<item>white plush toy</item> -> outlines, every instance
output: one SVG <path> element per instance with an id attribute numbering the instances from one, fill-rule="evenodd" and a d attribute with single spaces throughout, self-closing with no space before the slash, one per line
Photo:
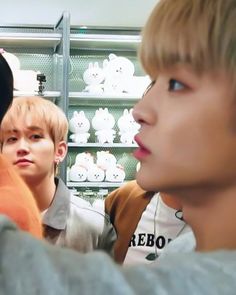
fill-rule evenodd
<path id="1" fill-rule="evenodd" d="M 137 134 L 140 127 L 140 126 L 134 119 L 132 114 L 133 110 L 133 109 L 127 110 L 129 109 L 124 109 L 123 114 L 118 120 L 117 124 L 118 124 L 120 138 L 120 142 L 126 144 L 130 144 L 135 143 L 134 136 Z"/>
<path id="2" fill-rule="evenodd" d="M 101 67 L 100 69 L 98 62 L 95 62 L 94 64 L 91 62 L 90 62 L 88 67 L 85 71 L 83 75 L 83 79 L 84 81 L 87 85 L 83 91 L 88 92 L 92 94 L 99 94 L 103 93 L 103 84 L 101 84 L 104 80 L 105 76 L 104 71 Z"/>
<path id="3" fill-rule="evenodd" d="M 0 47 L 0 52 L 2 55 L 6 60 L 12 71 L 13 72 L 20 69 L 20 62 L 18 58 L 18 57 L 13 54 L 8 52 L 1 48 Z"/>
<path id="4" fill-rule="evenodd" d="M 115 124 L 115 120 L 113 116 L 108 110 L 107 108 L 99 108 L 95 113 L 94 117 L 92 119 L 92 127 L 94 128 L 96 137 L 98 142 L 102 144 L 106 143 L 113 143 L 115 136 L 116 132 L 113 128 Z"/>
<path id="5" fill-rule="evenodd" d="M 129 80 L 133 78 L 134 72 L 134 65 L 128 58 L 120 56 L 116 56 L 115 54 L 109 54 L 109 60 L 105 59 L 103 63 L 103 67 L 105 72 L 104 93 L 115 94 L 127 93 L 129 88 Z"/>
<path id="6" fill-rule="evenodd" d="M 90 123 L 85 114 L 84 111 L 80 111 L 79 113 L 76 111 L 75 110 L 72 117 L 69 121 L 69 130 L 74 134 L 71 134 L 69 138 L 74 142 L 82 144 L 87 143 L 90 136 L 90 132 L 89 134 L 88 132 L 90 128 Z"/>
<path id="7" fill-rule="evenodd" d="M 87 152 L 84 152 L 77 154 L 75 160 L 75 165 L 78 165 L 82 166 L 88 170 L 89 170 L 92 165 L 93 167 L 94 162 L 94 158 L 91 153 Z"/>
<path id="8" fill-rule="evenodd" d="M 14 80 L 14 87 L 15 89 L 20 91 L 31 92 L 38 91 L 39 87 L 39 82 L 37 79 L 37 75 L 41 73 L 38 70 L 37 72 L 32 70 L 16 70 L 13 72 Z"/>
<path id="9" fill-rule="evenodd" d="M 17 56 L 13 54 L 8 52 L 1 48 L 0 52 L 6 60 L 8 63 L 12 71 L 14 79 L 14 89 L 17 90 L 21 91 L 30 92 L 38 91 L 39 81 L 37 81 L 37 74 L 41 73 L 31 70 L 22 70 L 20 69 L 21 65 L 20 66 L 20 61 Z"/>
<path id="10" fill-rule="evenodd" d="M 133 76 L 129 81 L 127 92 L 130 94 L 137 96 L 142 97 L 142 96 L 147 88 L 150 84 L 151 83 L 151 79 L 147 75 L 145 76 Z"/>
<path id="11" fill-rule="evenodd" d="M 88 172 L 86 168 L 84 166 L 78 165 L 74 164 L 76 165 L 72 165 L 69 171 L 69 177 L 70 181 L 79 182 L 81 182 L 86 181 Z"/>
<path id="12" fill-rule="evenodd" d="M 103 181 L 105 177 L 105 173 L 103 169 L 102 169 L 97 165 L 95 164 L 91 166 L 88 171 L 87 180 L 91 182 L 101 182 Z"/>
<path id="13" fill-rule="evenodd" d="M 115 167 L 117 161 L 115 156 L 108 151 L 98 151 L 97 153 L 97 157 L 96 164 L 101 168 L 106 171 L 107 169 L 111 167 Z"/>
<path id="14" fill-rule="evenodd" d="M 123 182 L 125 178 L 125 173 L 124 168 L 120 165 L 116 165 L 106 170 L 105 179 L 105 181 L 112 182 Z"/>

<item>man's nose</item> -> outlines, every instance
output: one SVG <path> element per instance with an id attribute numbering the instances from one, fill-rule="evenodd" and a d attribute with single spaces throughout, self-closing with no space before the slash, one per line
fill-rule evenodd
<path id="1" fill-rule="evenodd" d="M 26 140 L 22 139 L 19 141 L 18 149 L 17 150 L 17 154 L 20 155 L 24 155 L 29 153 L 29 146 Z"/>

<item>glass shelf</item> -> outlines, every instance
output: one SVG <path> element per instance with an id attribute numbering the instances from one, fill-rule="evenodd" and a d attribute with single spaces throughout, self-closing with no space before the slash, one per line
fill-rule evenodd
<path id="1" fill-rule="evenodd" d="M 52 48 L 57 46 L 60 42 L 62 37 L 60 33 L 32 33 L 4 32 L 0 32 L 0 41 L 1 47 L 23 47 L 21 46 L 32 48 Z"/>
<path id="2" fill-rule="evenodd" d="M 130 144 L 116 143 L 110 144 L 106 143 L 102 144 L 98 143 L 89 143 L 81 144 L 70 142 L 68 143 L 68 147 L 92 147 L 113 148 L 135 148 L 139 146 L 136 144 Z"/>
<path id="3" fill-rule="evenodd" d="M 115 104 L 127 106 L 133 106 L 141 97 L 128 94 L 116 94 L 118 95 L 112 94 L 107 94 L 91 95 L 90 93 L 82 92 L 69 92 L 69 99 L 70 105 L 78 105 L 80 104 L 81 106 L 88 105 L 86 106 L 94 105 L 94 103 L 102 102 L 111 104 Z"/>
<path id="4" fill-rule="evenodd" d="M 102 188 L 106 188 L 119 187 L 125 183 L 123 182 L 92 182 L 67 182 L 67 186 L 70 187 L 91 187 Z"/>
<path id="5" fill-rule="evenodd" d="M 39 96 L 37 95 L 44 97 L 45 98 L 57 98 L 61 96 L 61 95 L 60 91 L 45 91 L 41 94 L 39 95 L 40 94 L 36 91 L 34 92 L 18 91 L 14 91 L 14 95 L 15 97 L 18 96 Z"/>
<path id="6" fill-rule="evenodd" d="M 70 36 L 70 43 L 71 49 L 75 49 L 96 50 L 105 50 L 109 49 L 127 51 L 136 51 L 138 47 L 141 42 L 141 38 L 140 35 L 127 35 L 99 34 L 90 34 L 84 33 L 86 34 L 80 33 L 76 34 L 72 33 Z"/>

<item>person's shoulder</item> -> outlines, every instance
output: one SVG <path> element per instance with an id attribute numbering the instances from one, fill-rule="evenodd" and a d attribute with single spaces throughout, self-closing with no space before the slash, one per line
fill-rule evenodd
<path id="1" fill-rule="evenodd" d="M 137 197 L 146 193 L 137 183 L 136 180 L 132 180 L 134 181 L 129 181 L 113 191 L 106 197 L 105 202 L 107 202 L 115 199 L 116 200 L 121 200 L 129 198 Z"/>
<path id="2" fill-rule="evenodd" d="M 86 216 L 86 219 L 90 219 L 88 218 L 94 219 L 94 218 L 98 220 L 98 219 L 102 220 L 106 219 L 109 220 L 107 214 L 105 214 L 104 210 L 97 208 L 93 207 L 89 202 L 79 197 L 72 195 L 71 196 L 71 205 L 74 210 L 79 214 L 82 216 Z"/>
<path id="3" fill-rule="evenodd" d="M 81 198 L 81 197 L 76 196 L 73 194 L 70 195 L 70 200 L 73 205 L 81 208 L 86 207 L 91 207 L 91 204 L 87 201 L 86 200 Z"/>

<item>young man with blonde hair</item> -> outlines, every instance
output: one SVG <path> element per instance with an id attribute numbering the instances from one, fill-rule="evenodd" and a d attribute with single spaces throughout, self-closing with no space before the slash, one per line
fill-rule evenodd
<path id="1" fill-rule="evenodd" d="M 60 108 L 50 101 L 39 97 L 19 97 L 14 99 L 12 105 L 6 114 L 2 122 L 1 131 L 1 136 L 2 152 L 12 164 L 31 190 L 34 196 L 43 217 L 44 231 L 45 238 L 51 243 L 72 248 L 81 252 L 87 252 L 96 249 L 103 249 L 112 254 L 113 243 L 116 235 L 107 217 L 100 212 L 95 210 L 87 202 L 80 198 L 73 196 L 60 178 L 55 176 L 56 168 L 66 155 L 67 149 L 66 139 L 67 139 L 68 124 L 65 115 Z"/>

